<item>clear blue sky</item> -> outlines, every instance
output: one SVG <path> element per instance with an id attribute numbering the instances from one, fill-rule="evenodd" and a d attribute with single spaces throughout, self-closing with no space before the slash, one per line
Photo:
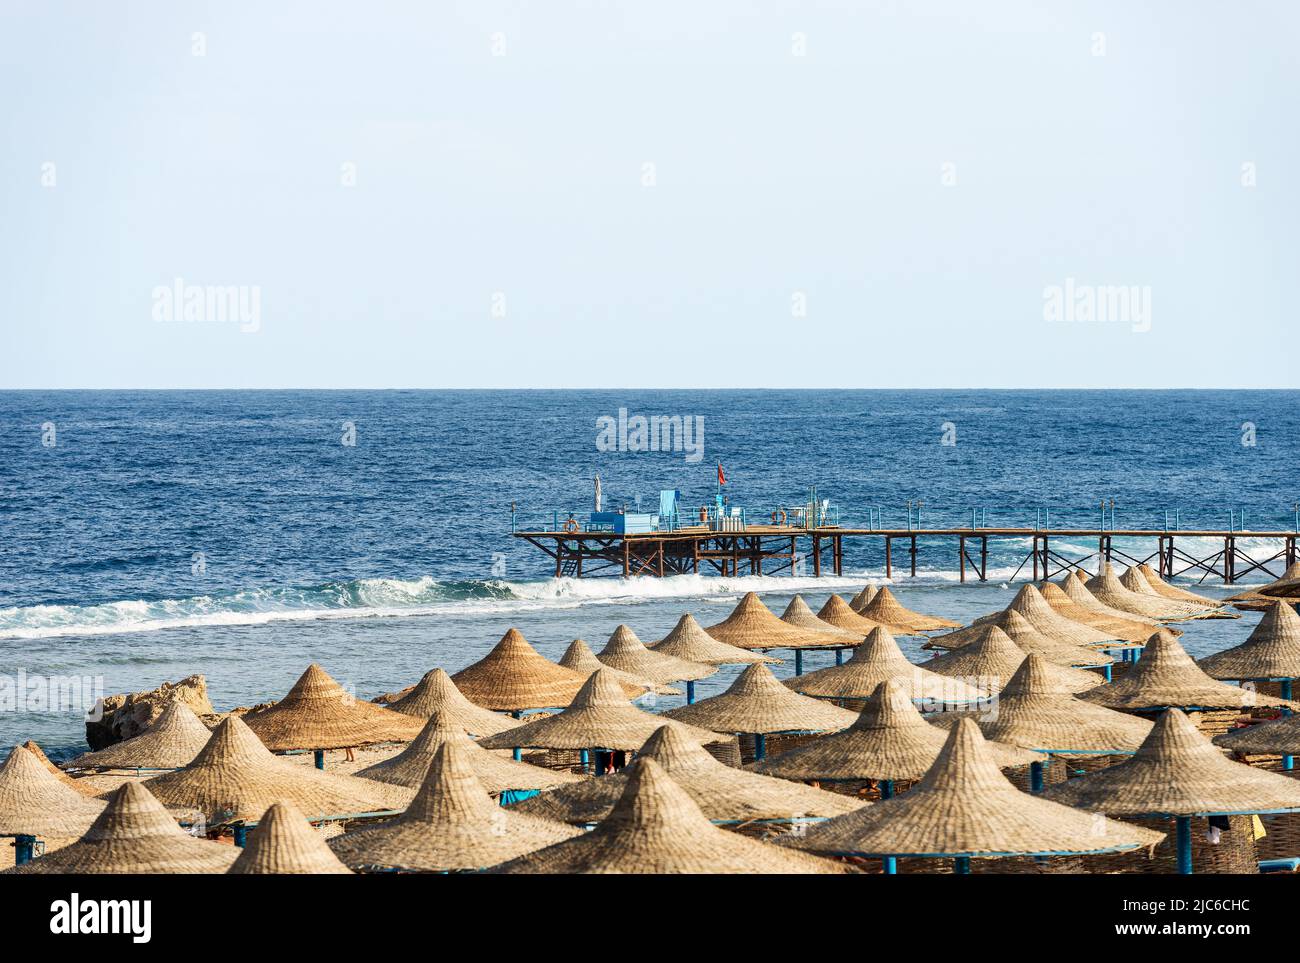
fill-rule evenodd
<path id="1" fill-rule="evenodd" d="M 0 387 L 1024 386 L 1297 387 L 1295 270 L 1300 263 L 1300 3 L 1116 2 L 639 3 L 73 2 L 0 1 Z M 1078 284 L 1149 286 L 1152 327 L 1044 321 L 1043 288 L 1069 278 Z M 259 287 L 258 331 L 227 324 L 154 321 L 153 290 L 180 277 L 191 284 Z M 791 317 L 794 293 L 805 293 L 807 317 Z M 1255 164 L 1256 187 L 1242 187 L 1242 164 Z M 341 185 L 343 164 L 355 164 L 356 186 Z M 493 293 L 505 295 L 505 317 L 492 316 Z M 656 185 L 643 187 L 643 164 L 655 164 Z M 205 35 L 206 55 L 192 55 L 195 32 Z"/>

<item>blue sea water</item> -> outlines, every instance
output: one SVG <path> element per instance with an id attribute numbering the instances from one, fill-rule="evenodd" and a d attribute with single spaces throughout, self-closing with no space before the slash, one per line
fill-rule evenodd
<path id="1" fill-rule="evenodd" d="M 908 501 L 923 501 L 922 525 L 968 524 L 974 507 L 990 525 L 1030 525 L 1047 510 L 1054 528 L 1097 525 L 1100 500 L 1114 498 L 1119 527 L 1160 527 L 1178 511 L 1182 528 L 1224 528 L 1244 511 L 1246 529 L 1291 529 L 1295 523 L 1295 469 L 1300 451 L 1300 393 L 1280 391 L 414 391 L 0 392 L 0 675 L 90 675 L 109 693 L 136 690 L 202 671 L 218 709 L 280 696 L 313 659 L 365 698 L 409 684 L 436 664 L 454 671 L 478 658 L 513 624 L 552 659 L 577 635 L 599 647 L 620 621 L 652 642 L 689 609 L 706 624 L 724 616 L 741 591 L 755 587 L 778 612 L 798 590 L 817 608 L 830 591 L 849 591 L 884 573 L 877 541 L 850 542 L 842 580 L 784 576 L 616 580 L 552 579 L 550 559 L 510 537 L 513 503 L 520 528 L 590 507 L 592 474 L 600 471 L 607 505 L 653 508 L 659 488 L 680 488 L 687 505 L 710 501 L 721 461 L 731 503 L 759 513 L 804 502 L 810 485 L 838 505 L 844 525 L 866 525 L 874 509 L 888 525 L 906 526 Z M 1015 588 L 1007 584 L 1028 546 L 995 544 L 988 583 L 957 585 L 955 549 L 948 543 L 922 546 L 917 580 L 894 573 L 900 595 L 915 608 L 965 620 L 1006 604 Z M 619 413 L 703 417 L 703 453 L 600 451 L 596 420 Z M 82 746 L 80 716 L 21 707 L 0 710 L 0 743 L 36 739 L 57 752 Z M 1242 640 L 1257 616 L 1192 625 L 1184 641 L 1198 655 Z M 700 685 L 702 696 L 726 686 L 733 674 L 726 671 Z M 1088 555 L 1096 545 L 1058 543 L 1058 550 Z M 1261 556 L 1277 550 L 1262 543 L 1248 549 Z"/>

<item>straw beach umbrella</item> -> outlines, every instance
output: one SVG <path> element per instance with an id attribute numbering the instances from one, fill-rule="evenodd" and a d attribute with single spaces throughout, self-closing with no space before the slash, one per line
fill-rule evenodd
<path id="1" fill-rule="evenodd" d="M 988 694 L 999 692 L 1024 662 L 1027 654 L 1021 649 L 997 625 L 981 625 L 974 636 L 974 640 L 960 648 L 937 656 L 924 664 L 925 669 L 947 676 L 979 681 L 970 681 L 971 685 Z M 1048 664 L 1046 669 L 1054 681 L 1071 692 L 1082 692 L 1102 684 L 1103 678 L 1095 673 L 1062 665 Z"/>
<path id="2" fill-rule="evenodd" d="M 755 774 L 723 764 L 680 732 L 678 723 L 666 722 L 645 744 L 637 757 L 657 762 L 714 823 L 745 824 L 756 822 L 800 822 L 843 814 L 859 807 L 861 803 L 848 797 Z M 607 817 L 619 800 L 630 777 L 627 768 L 618 773 L 549 791 L 518 804 L 513 810 L 577 825 L 594 824 Z"/>
<path id="3" fill-rule="evenodd" d="M 1164 597 L 1193 603 L 1208 607 L 1216 608 L 1223 606 L 1224 601 L 1197 594 L 1165 581 L 1149 564 L 1140 563 L 1137 567 L 1150 589 Z"/>
<path id="4" fill-rule="evenodd" d="M 331 849 L 348 867 L 358 870 L 393 869 L 414 872 L 460 872 L 477 870 L 574 836 L 579 832 L 567 825 L 514 812 L 495 803 L 480 783 L 464 748 L 453 741 L 439 747 L 423 785 L 406 811 L 392 821 L 351 831 L 328 841 Z"/>
<path id="5" fill-rule="evenodd" d="M 77 837 L 84 833 L 105 808 L 102 801 L 90 799 L 63 783 L 43 765 L 35 755 L 21 746 L 15 746 L 0 769 L 0 835 L 15 837 L 16 862 L 21 865 L 31 859 L 36 837 L 58 838 Z"/>
<path id="6" fill-rule="evenodd" d="M 1145 576 L 1137 566 L 1129 566 L 1120 577 L 1121 584 L 1133 593 L 1166 602 L 1177 612 L 1182 612 L 1181 617 L 1186 619 L 1199 618 L 1240 618 L 1235 614 L 1221 611 L 1215 603 L 1204 601 L 1191 602 L 1181 599 L 1172 599 L 1156 591 L 1147 580 Z"/>
<path id="7" fill-rule="evenodd" d="M 844 599 L 837 594 L 832 594 L 816 614 L 818 619 L 840 629 L 857 634 L 860 640 L 873 629 L 879 627 L 879 623 L 854 611 Z"/>
<path id="8" fill-rule="evenodd" d="M 492 870 L 500 873 L 595 874 L 837 873 L 844 870 L 829 862 L 782 849 L 714 826 L 688 794 L 651 758 L 638 758 L 628 769 L 624 791 L 609 816 L 588 833 L 506 862 Z"/>
<path id="9" fill-rule="evenodd" d="M 850 607 L 856 612 L 861 612 L 871 601 L 879 590 L 878 587 L 872 584 L 868 584 L 851 599 L 849 603 Z"/>
<path id="10" fill-rule="evenodd" d="M 1292 681 L 1300 676 L 1300 617 L 1293 608 L 1281 601 L 1274 601 L 1244 643 L 1199 660 L 1199 666 L 1209 676 L 1216 679 L 1251 680 L 1280 680 L 1282 698 L 1292 699 Z"/>
<path id="11" fill-rule="evenodd" d="M 610 669 L 603 669 L 592 674 L 570 705 L 560 713 L 540 718 L 503 733 L 480 740 L 479 745 L 486 749 L 527 748 L 633 751 L 640 748 L 662 723 L 662 717 L 638 709 L 624 697 Z M 714 732 L 691 727 L 689 734 L 697 743 L 706 744 L 722 741 L 723 737 Z"/>
<path id="12" fill-rule="evenodd" d="M 926 721 L 913 703 L 905 686 L 896 680 L 890 679 L 879 684 L 860 716 L 849 728 L 755 763 L 752 768 L 756 772 L 785 779 L 809 782 L 879 782 L 882 799 L 893 796 L 895 782 L 911 782 L 921 778 L 935 762 L 947 739 L 947 732 Z M 997 766 L 1005 768 L 1029 765 L 1040 757 L 1028 750 L 991 742 L 986 745 Z"/>
<path id="13" fill-rule="evenodd" d="M 857 715 L 833 705 L 797 694 L 780 683 L 766 666 L 761 664 L 747 667 L 725 692 L 690 705 L 676 708 L 664 713 L 665 717 L 718 732 L 753 735 L 755 739 L 755 756 L 761 759 L 765 754 L 765 736 L 777 733 L 814 733 L 841 730 L 852 724 Z"/>
<path id="14" fill-rule="evenodd" d="M 414 688 L 404 696 L 389 705 L 390 709 L 425 721 L 437 713 L 474 736 L 491 735 L 519 725 L 517 719 L 485 709 L 473 703 L 462 694 L 444 669 L 438 668 L 425 674 Z"/>
<path id="15" fill-rule="evenodd" d="M 208 824 L 256 820 L 273 802 L 290 802 L 314 819 L 402 810 L 413 794 L 402 787 L 320 771 L 294 764 L 272 754 L 238 716 L 230 716 L 220 724 L 205 747 L 187 767 L 146 780 L 146 785 L 157 799 L 173 809 L 201 813 Z"/>
<path id="16" fill-rule="evenodd" d="M 1163 621 L 1184 619 L 1190 616 L 1189 608 L 1184 604 L 1152 594 L 1137 593 L 1128 588 L 1114 573 L 1110 565 L 1105 563 L 1100 574 L 1088 580 L 1085 586 L 1097 599 L 1110 607 L 1134 614 Z"/>
<path id="17" fill-rule="evenodd" d="M 1107 614 L 1098 603 L 1098 608 L 1090 608 L 1070 596 L 1061 586 L 1049 581 L 1039 583 L 1038 588 L 1044 599 L 1059 614 L 1066 618 L 1092 627 L 1123 641 L 1142 643 L 1159 624 L 1151 620 Z M 1079 591 L 1086 593 L 1087 589 L 1075 581 Z"/>
<path id="18" fill-rule="evenodd" d="M 1286 758 L 1300 754 L 1300 715 L 1292 714 L 1275 720 L 1233 730 L 1215 737 L 1213 743 L 1240 755 L 1280 754 L 1284 757 L 1284 769 L 1290 770 L 1291 766 L 1285 764 Z"/>
<path id="19" fill-rule="evenodd" d="M 21 747 L 29 752 L 52 774 L 63 784 L 75 790 L 84 796 L 97 797 L 102 794 L 103 788 L 95 785 L 89 780 L 74 778 L 55 765 L 46 755 L 37 743 L 31 740 L 22 743 Z"/>
<path id="20" fill-rule="evenodd" d="M 317 769 L 324 769 L 323 750 L 390 742 L 404 742 L 414 738 L 422 727 L 418 719 L 357 699 L 345 690 L 317 664 L 312 663 L 281 701 L 268 707 L 247 713 L 243 720 L 267 748 L 275 751 L 298 750 L 314 750 Z"/>
<path id="21" fill-rule="evenodd" d="M 635 699 L 652 692 L 661 695 L 681 695 L 683 690 L 605 665 L 583 639 L 573 639 L 558 664 L 587 677 L 592 673 L 601 669 L 609 669 L 618 681 L 625 695 L 630 699 Z"/>
<path id="22" fill-rule="evenodd" d="M 398 755 L 361 770 L 357 773 L 358 777 L 417 790 L 423 783 L 438 749 L 450 742 L 457 743 L 487 792 L 495 796 L 510 790 L 540 790 L 582 781 L 580 776 L 503 758 L 483 748 L 468 737 L 462 728 L 446 717 L 435 715 L 430 718 L 421 734 Z"/>
<path id="23" fill-rule="evenodd" d="M 1113 624 L 1122 625 L 1129 635 L 1128 626 L 1135 624 L 1146 629 L 1136 641 L 1142 641 L 1161 624 L 1157 619 L 1128 612 L 1109 606 L 1095 596 L 1087 586 L 1088 578 L 1076 570 L 1062 579 L 1057 585 L 1063 593 L 1083 609 L 1108 617 Z"/>
<path id="24" fill-rule="evenodd" d="M 693 682 L 712 675 L 718 671 L 716 666 L 691 662 L 669 655 L 649 650 L 627 625 L 618 625 L 606 645 L 597 655 L 597 659 L 605 665 L 622 672 L 659 683 L 682 681 Z"/>
<path id="25" fill-rule="evenodd" d="M 1276 598 L 1289 598 L 1289 604 L 1295 605 L 1300 599 L 1294 597 L 1300 593 L 1300 560 L 1289 565 L 1281 577 L 1261 586 L 1227 597 L 1223 603 L 1231 603 L 1238 609 L 1250 610 L 1268 608 Z"/>
<path id="26" fill-rule="evenodd" d="M 858 610 L 865 617 L 887 627 L 897 634 L 913 634 L 949 628 L 958 628 L 960 623 L 944 618 L 925 615 L 902 606 L 887 586 L 883 586 L 864 607 Z"/>
<path id="27" fill-rule="evenodd" d="M 332 853 L 324 839 L 295 807 L 287 803 L 275 803 L 266 810 L 253 831 L 249 840 L 227 872 L 231 874 L 352 874 L 350 870 Z"/>
<path id="28" fill-rule="evenodd" d="M 814 632 L 794 627 L 784 622 L 765 606 L 755 593 L 748 591 L 728 617 L 720 623 L 706 628 L 706 632 L 714 638 L 733 646 L 751 650 L 764 650 L 778 648 L 787 648 L 795 650 L 835 648 L 843 646 L 843 636 L 829 632 Z"/>
<path id="29" fill-rule="evenodd" d="M 802 835 L 786 840 L 789 846 L 821 854 L 878 857 L 954 858 L 957 873 L 968 873 L 970 858 L 1097 854 L 1130 850 L 1157 843 L 1162 834 L 1112 821 L 1099 826 L 1093 816 L 1020 791 L 1000 773 L 974 721 L 962 719 L 952 730 L 936 762 L 921 781 L 907 793 L 807 828 Z"/>
<path id="30" fill-rule="evenodd" d="M 842 639 L 841 646 L 834 649 L 836 666 L 843 663 L 843 649 L 855 647 L 861 643 L 865 634 L 860 631 L 845 629 L 824 620 L 814 613 L 801 596 L 796 594 L 780 617 L 782 621 L 797 628 L 812 632 L 827 633 Z M 803 658 L 801 650 L 795 650 L 795 675 L 803 675 Z"/>
<path id="31" fill-rule="evenodd" d="M 985 738 L 1047 753 L 1070 755 L 1102 755 L 1134 752 L 1150 730 L 1151 723 L 1144 719 L 1103 708 L 1081 700 L 1051 675 L 1049 665 L 1039 656 L 1030 654 L 999 695 L 995 712 L 977 720 Z M 936 721 L 941 725 L 948 721 L 941 715 Z"/>
<path id="32" fill-rule="evenodd" d="M 69 769 L 174 769 L 189 764 L 210 738 L 210 731 L 184 702 L 176 701 L 169 704 L 153 724 L 137 735 L 98 751 L 83 754 L 67 764 Z"/>
<path id="33" fill-rule="evenodd" d="M 183 831 L 159 801 L 141 783 L 129 782 L 113 791 L 104 810 L 78 841 L 6 872 L 18 874 L 107 874 L 114 875 L 224 873 L 236 859 L 237 850 L 233 847 L 195 838 Z"/>
<path id="34" fill-rule="evenodd" d="M 1190 818 L 1201 816 L 1300 811 L 1300 781 L 1230 761 L 1196 729 L 1182 712 L 1173 708 L 1162 714 L 1136 754 L 1130 759 L 1106 769 L 1050 787 L 1043 797 L 1086 810 L 1114 816 L 1171 816 L 1176 818 L 1178 867 L 1181 873 L 1192 872 Z"/>
<path id="35" fill-rule="evenodd" d="M 584 677 L 545 658 L 532 647 L 517 629 L 511 628 L 485 657 L 452 676 L 452 681 L 467 698 L 483 708 L 512 712 L 530 709 L 556 708 L 567 706 L 583 685 Z"/>
<path id="36" fill-rule="evenodd" d="M 1216 681 L 1201 670 L 1171 634 L 1160 630 L 1148 639 L 1143 658 L 1116 682 L 1081 694 L 1080 698 L 1097 705 L 1130 712 L 1150 712 L 1172 707 L 1187 709 L 1235 709 L 1289 705 L 1286 701 L 1265 696 L 1253 690 Z"/>
<path id="37" fill-rule="evenodd" d="M 989 626 L 998 627 L 1026 653 L 1039 655 L 1053 664 L 1069 666 L 1109 665 L 1114 661 L 1112 657 L 1101 651 L 1076 644 L 1063 642 L 1042 632 L 1016 610 L 1004 610 L 991 618 L 977 621 L 971 625 L 949 634 L 933 637 L 925 643 L 925 648 L 951 650 L 958 649 L 982 638 L 981 630 Z"/>
<path id="38" fill-rule="evenodd" d="M 892 635 L 884 627 L 876 626 L 845 664 L 818 670 L 803 676 L 785 680 L 785 685 L 802 694 L 820 699 L 868 699 L 881 682 L 892 679 L 902 684 L 911 699 L 935 706 L 981 701 L 987 694 L 958 680 L 911 663 L 902 652 Z"/>
<path id="39" fill-rule="evenodd" d="M 1058 614 L 1044 598 L 1034 585 L 1026 584 L 1021 588 L 1016 597 L 1008 608 L 1024 617 L 1039 632 L 1061 643 L 1085 646 L 1114 643 L 1113 634 L 1073 621 Z"/>
<path id="40" fill-rule="evenodd" d="M 649 646 L 650 650 L 691 662 L 717 666 L 729 664 L 781 663 L 780 659 L 737 647 L 717 640 L 706 631 L 690 613 L 682 616 L 669 634 L 663 639 Z"/>

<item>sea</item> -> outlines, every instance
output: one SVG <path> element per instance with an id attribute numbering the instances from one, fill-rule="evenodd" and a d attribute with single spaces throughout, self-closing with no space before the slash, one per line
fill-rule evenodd
<path id="1" fill-rule="evenodd" d="M 880 539 L 846 540 L 843 578 L 800 571 L 766 575 L 556 579 L 552 560 L 511 534 L 590 512 L 597 473 L 606 509 L 654 512 L 663 489 L 677 489 L 685 506 L 711 504 L 719 490 L 751 520 L 827 498 L 842 525 L 1097 527 L 1129 528 L 1295 530 L 1300 456 L 1300 393 L 1286 391 L 700 390 L 285 391 L 0 391 L 0 744 L 35 740 L 58 758 L 84 750 L 84 706 L 75 698 L 42 698 L 62 684 L 81 695 L 139 691 L 201 672 L 217 710 L 276 700 L 314 660 L 362 699 L 401 689 L 435 666 L 453 672 L 480 658 L 513 626 L 551 659 L 580 637 L 598 650 L 619 623 L 628 624 L 647 644 L 663 637 L 684 611 L 711 625 L 752 589 L 778 612 L 798 592 L 817 610 L 832 591 L 850 595 L 868 582 L 886 582 Z M 891 584 L 905 605 L 964 621 L 1007 605 L 1028 570 L 1029 541 L 992 541 L 987 581 L 959 581 L 954 542 L 922 540 L 914 579 L 897 553 Z M 1259 615 L 1188 623 L 1183 641 L 1196 656 L 1243 641 Z M 1096 552 L 1094 541 L 1059 537 L 1052 549 L 1079 559 Z M 1177 545 L 1196 558 L 1213 556 L 1223 544 L 1184 536 Z M 1211 596 L 1235 591 L 1196 572 L 1181 581 Z M 698 685 L 699 698 L 722 691 L 736 675 L 730 667 Z M 1247 539 L 1241 547 L 1259 560 L 1280 551 L 1281 543 Z M 1154 538 L 1130 545 L 1116 538 L 1115 547 L 1142 558 L 1155 551 Z M 908 656 L 922 661 L 921 640 L 905 639 Z M 679 704 L 661 695 L 651 711 Z M 833 657 L 813 652 L 807 669 Z M 658 428 L 649 440 L 637 418 Z M 1268 581 L 1262 569 L 1243 582 Z"/>

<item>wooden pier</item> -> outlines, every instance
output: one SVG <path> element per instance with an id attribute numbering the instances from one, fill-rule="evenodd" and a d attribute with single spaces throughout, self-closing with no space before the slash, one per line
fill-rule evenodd
<path id="1" fill-rule="evenodd" d="M 1095 575 L 1099 561 L 1152 565 L 1165 578 L 1189 575 L 1218 579 L 1229 585 L 1256 571 L 1271 578 L 1296 561 L 1298 532 L 1290 531 L 984 528 L 919 528 L 903 529 L 751 525 L 732 531 L 715 531 L 705 527 L 627 534 L 604 531 L 518 531 L 511 533 L 553 558 L 555 577 L 632 576 L 703 573 L 734 576 L 741 574 L 843 575 L 845 540 L 878 540 L 882 542 L 885 575 L 892 578 L 896 567 L 915 576 L 923 541 L 928 552 L 954 552 L 962 583 L 969 578 L 986 581 L 990 542 L 1028 540 L 1030 545 L 1012 578 L 1043 580 L 1076 569 Z M 1095 542 L 1098 550 L 1082 557 L 1069 558 L 1053 546 L 1062 540 Z M 1187 552 L 1178 540 L 1209 539 L 1223 546 L 1204 558 Z M 1241 546 L 1264 541 L 1281 542 L 1281 547 L 1263 560 L 1250 557 Z M 1137 540 L 1146 544 L 1134 554 L 1114 545 L 1114 539 Z M 950 543 L 945 548 L 932 545 L 936 541 Z M 1268 567 L 1277 562 L 1277 573 Z"/>

